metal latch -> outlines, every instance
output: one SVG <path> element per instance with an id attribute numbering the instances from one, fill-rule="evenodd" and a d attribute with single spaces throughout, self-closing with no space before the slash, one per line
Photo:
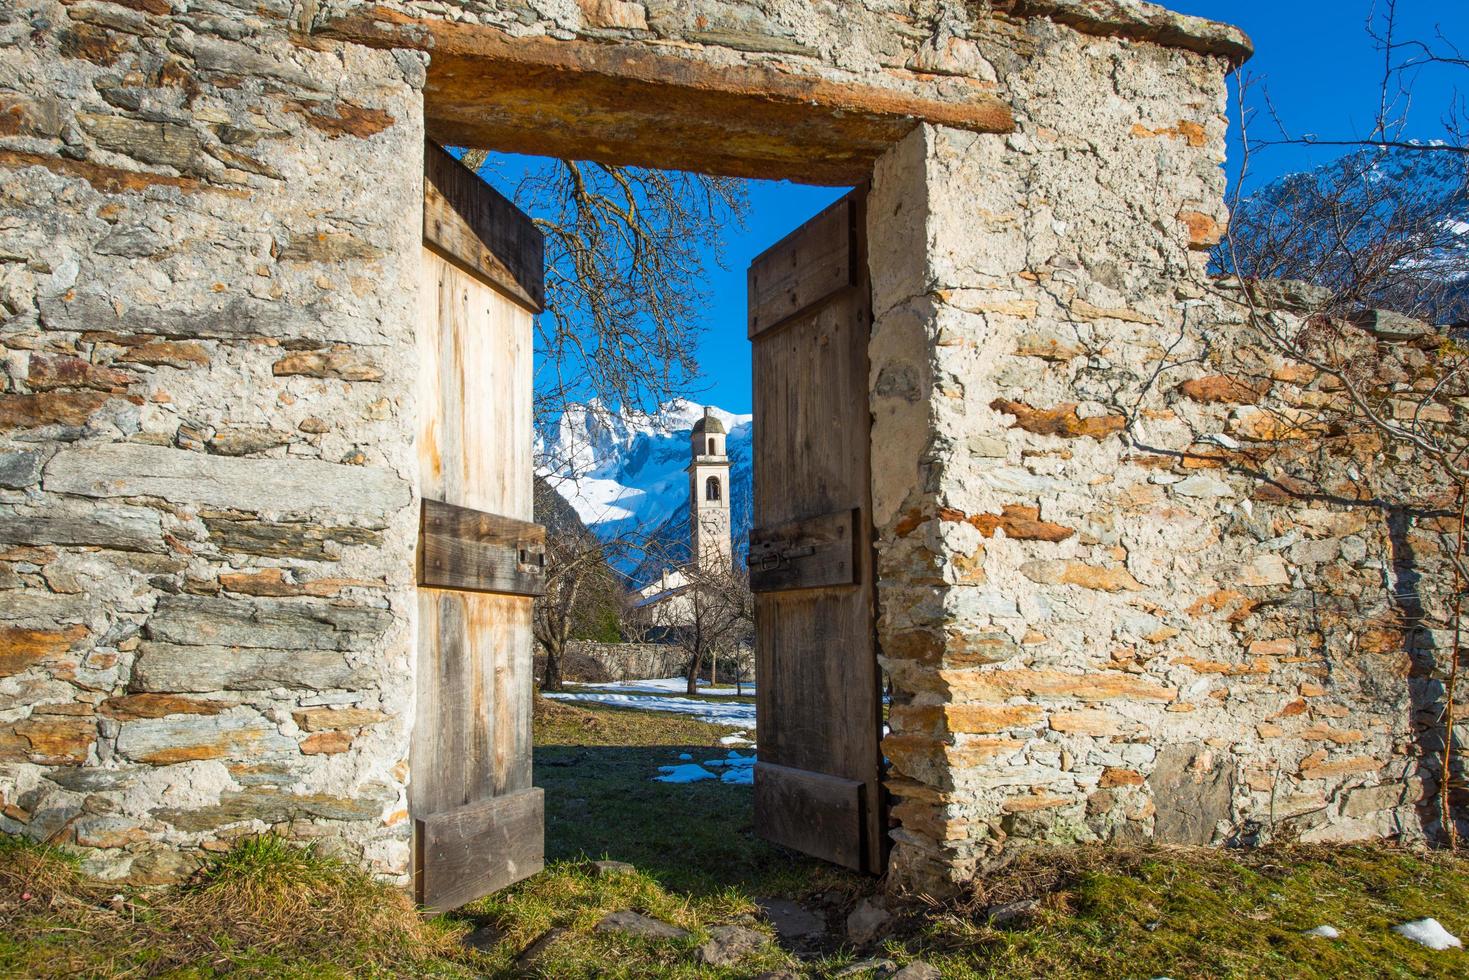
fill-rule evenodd
<path id="1" fill-rule="evenodd" d="M 759 570 L 764 571 L 771 571 L 788 566 L 791 560 L 810 556 L 815 554 L 815 546 L 806 546 L 789 548 L 779 551 L 771 551 L 759 557 Z"/>

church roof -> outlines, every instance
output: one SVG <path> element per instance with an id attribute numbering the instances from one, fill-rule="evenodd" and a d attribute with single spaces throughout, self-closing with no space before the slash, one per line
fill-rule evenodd
<path id="1" fill-rule="evenodd" d="M 705 415 L 694 424 L 692 432 L 696 434 L 725 434 L 726 431 L 721 421 L 713 415 L 711 409 L 705 408 Z"/>

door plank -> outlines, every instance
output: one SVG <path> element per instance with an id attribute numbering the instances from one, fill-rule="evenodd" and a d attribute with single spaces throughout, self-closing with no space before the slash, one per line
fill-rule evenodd
<path id="1" fill-rule="evenodd" d="M 854 202 L 849 195 L 843 198 L 754 259 L 748 269 L 748 337 L 753 340 L 765 331 L 801 315 L 836 292 L 855 285 L 859 277 Z"/>
<path id="2" fill-rule="evenodd" d="M 864 237 L 855 233 L 854 281 L 811 303 L 809 291 L 787 305 L 805 307 L 772 329 L 759 330 L 753 340 L 754 402 L 754 526 L 775 530 L 817 515 L 853 514 L 850 585 L 758 592 L 755 597 L 759 762 L 860 783 L 864 790 L 858 831 L 836 816 L 823 825 L 855 835 L 852 840 L 822 845 L 824 852 L 860 850 L 863 868 L 882 870 L 887 849 L 885 799 L 881 785 L 881 674 L 876 660 L 874 562 L 872 550 L 868 357 L 871 315 Z M 831 255 L 836 215 L 846 215 L 852 229 L 864 228 L 866 199 L 860 189 L 795 233 L 770 254 L 819 258 Z M 756 829 L 763 836 L 789 836 L 768 806 Z M 808 233 L 825 246 L 803 244 Z M 811 807 L 830 797 L 816 794 Z"/>
<path id="3" fill-rule="evenodd" d="M 765 592 L 851 585 L 856 583 L 861 560 L 857 553 L 857 523 L 861 518 L 861 510 L 852 509 L 769 528 L 758 528 L 751 531 L 748 564 L 752 592 Z"/>
<path id="4" fill-rule="evenodd" d="M 408 801 L 414 828 L 414 876 L 419 898 L 435 910 L 455 907 L 540 870 L 543 847 L 543 805 L 540 792 L 531 788 L 532 608 L 543 578 L 544 531 L 532 522 L 532 315 L 541 305 L 541 237 L 529 220 L 441 150 L 430 145 L 426 154 L 424 229 L 416 336 L 417 471 L 423 500 L 416 562 L 418 573 L 414 727 L 411 735 Z"/>
<path id="5" fill-rule="evenodd" d="M 754 813 L 762 837 L 810 855 L 859 871 L 871 870 L 865 862 L 863 839 L 863 797 L 866 786 L 861 781 L 762 762 L 756 764 L 754 775 Z"/>
<path id="6" fill-rule="evenodd" d="M 544 865 L 544 799 L 542 789 L 531 788 L 426 816 L 415 821 L 416 842 L 415 885 L 418 902 L 433 911 L 449 910 L 538 873 Z"/>
<path id="7" fill-rule="evenodd" d="M 424 249 L 421 268 L 421 315 L 417 336 L 418 382 L 417 386 L 419 470 L 422 496 L 477 510 L 532 521 L 532 384 L 532 315 L 431 250 Z"/>
<path id="8" fill-rule="evenodd" d="M 529 788 L 531 780 L 530 683 L 532 664 L 530 624 L 533 600 L 525 597 L 419 588 L 418 694 L 411 750 L 410 810 L 417 817 L 462 806 L 499 793 Z"/>
<path id="9" fill-rule="evenodd" d="M 423 241 L 452 261 L 497 287 L 530 311 L 538 314 L 544 310 L 543 262 L 544 236 L 531 219 L 442 148 L 430 141 L 425 144 L 424 220 Z"/>
<path id="10" fill-rule="evenodd" d="M 545 591 L 545 528 L 536 524 L 485 513 L 426 498 L 422 502 L 419 549 L 419 584 L 430 587 L 529 596 L 543 595 Z"/>

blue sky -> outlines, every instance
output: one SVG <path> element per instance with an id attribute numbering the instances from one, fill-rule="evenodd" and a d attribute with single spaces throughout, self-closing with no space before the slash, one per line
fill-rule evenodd
<path id="1" fill-rule="evenodd" d="M 1260 79 L 1278 112 L 1297 135 L 1311 133 L 1323 138 L 1358 136 L 1372 127 L 1382 60 L 1363 28 L 1374 7 L 1372 0 L 1165 0 L 1166 5 L 1178 11 L 1232 22 L 1250 34 L 1258 51 L 1245 70 Z M 745 229 L 727 228 L 724 269 L 708 260 L 709 302 L 699 353 L 706 374 L 692 397 L 736 413 L 751 411 L 750 353 L 745 328 L 745 269 L 752 258 L 845 192 L 841 189 L 803 186 L 782 182 L 750 181 L 750 210 Z M 1400 0 L 1399 36 L 1432 39 L 1438 29 L 1469 53 L 1469 0 Z M 1454 95 L 1455 72 L 1427 68 L 1417 78 L 1409 113 L 1409 137 L 1434 138 L 1442 132 L 1441 120 Z M 1342 151 L 1281 146 L 1263 151 L 1252 160 L 1252 183 L 1310 167 Z M 1463 95 L 1469 97 L 1469 72 L 1458 70 Z M 1272 124 L 1260 118 L 1254 131 L 1263 135 Z M 1231 147 L 1231 179 L 1240 155 Z"/>

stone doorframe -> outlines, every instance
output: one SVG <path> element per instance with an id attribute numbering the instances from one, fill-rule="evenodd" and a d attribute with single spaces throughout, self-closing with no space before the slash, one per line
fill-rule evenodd
<path id="1" fill-rule="evenodd" d="M 946 524 L 972 457 L 1019 456 L 1025 433 L 1009 434 L 988 407 L 998 363 L 973 360 L 986 341 L 1055 314 L 1060 300 L 1029 264 L 1037 238 L 1066 234 L 1062 214 L 1090 213 L 1103 170 L 1123 159 L 1122 176 L 1178 183 L 1139 209 L 1122 236 L 1130 243 L 1163 238 L 1180 280 L 1202 275 L 1198 251 L 1222 225 L 1223 78 L 1251 49 L 1238 30 L 1141 3 L 1051 0 L 940 4 L 899 20 L 856 3 L 827 8 L 794 0 L 782 6 L 778 31 L 709 29 L 698 4 L 653 22 L 655 4 L 580 0 L 581 18 L 558 23 L 493 2 L 461 20 L 419 17 L 411 0 L 369 8 L 358 4 L 316 19 L 313 34 L 375 47 L 427 53 L 423 124 L 428 137 L 447 145 L 817 184 L 872 184 L 868 222 L 874 317 L 870 388 L 873 428 L 881 650 L 902 708 L 883 749 L 893 764 L 893 879 L 929 887 L 962 879 L 998 849 L 1007 815 L 1032 804 L 975 778 L 997 754 L 1026 744 L 976 736 L 1005 729 L 956 721 L 953 703 L 975 700 L 945 679 L 945 668 L 991 662 L 974 644 L 1015 645 L 1019 638 L 988 626 L 1027 615 L 984 589 L 970 526 Z M 1109 283 L 1129 309 L 1169 280 Z M 1077 300 L 1058 319 L 1108 320 L 1114 311 Z M 1117 92 L 1096 92 L 1093 66 L 1112 65 Z M 1012 511 L 1005 502 L 975 499 L 960 511 Z M 1135 161 L 1143 143 L 1167 154 L 1156 167 Z M 1108 126 L 1106 138 L 1086 156 L 1087 132 Z M 1001 492 L 1011 500 L 1035 489 L 1015 487 Z"/>

